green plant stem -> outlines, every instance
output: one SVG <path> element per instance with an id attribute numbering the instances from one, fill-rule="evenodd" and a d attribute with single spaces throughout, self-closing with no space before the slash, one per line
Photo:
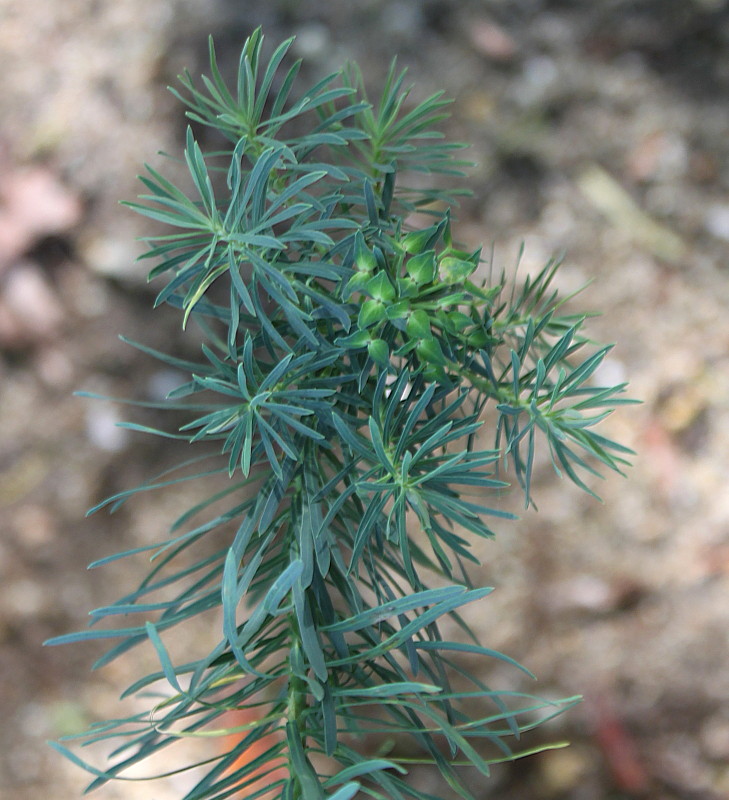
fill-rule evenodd
<path id="1" fill-rule="evenodd" d="M 295 726 L 300 743 L 302 751 L 306 752 L 306 723 L 305 714 L 307 706 L 307 694 L 308 690 L 306 682 L 297 672 L 296 664 L 301 663 L 302 641 L 297 618 L 295 613 L 291 612 L 288 616 L 288 624 L 290 649 L 288 658 L 289 678 L 288 686 L 287 721 Z M 292 507 L 298 507 L 304 492 L 304 483 L 301 471 L 297 469 L 297 473 L 292 482 L 292 495 L 290 501 Z M 294 800 L 299 800 L 303 795 L 303 789 L 300 777 L 289 752 L 288 757 L 289 774 L 295 783 L 292 794 Z M 292 526 L 287 529 L 288 548 L 291 552 L 295 544 L 296 536 Z"/>
<path id="2" fill-rule="evenodd" d="M 289 657 L 289 672 L 287 715 L 287 720 L 295 726 L 303 751 L 306 752 L 306 727 L 305 714 L 307 707 L 307 686 L 305 680 L 295 673 L 292 663 L 293 658 Z M 303 795 L 303 788 L 296 768 L 289 752 L 288 761 L 288 771 L 295 784 L 292 795 L 295 800 L 299 800 Z M 300 651 L 301 647 L 299 631 L 295 618 L 292 614 L 289 619 L 289 625 L 291 636 L 291 652 Z"/>

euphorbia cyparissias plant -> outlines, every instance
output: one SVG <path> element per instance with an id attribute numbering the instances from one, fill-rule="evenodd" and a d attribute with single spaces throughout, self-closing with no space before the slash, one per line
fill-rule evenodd
<path id="1" fill-rule="evenodd" d="M 184 800 L 273 795 L 286 799 L 433 797 L 408 781 L 408 764 L 433 763 L 456 794 L 471 797 L 458 765 L 466 763 L 488 776 L 490 763 L 515 757 L 509 740 L 575 701 L 552 702 L 487 687 L 479 676 L 493 658 L 520 665 L 476 642 L 459 611 L 492 590 L 471 585 L 467 571 L 473 537 L 493 537 L 488 518 L 509 516 L 488 502 L 506 487 L 498 467 L 507 465 L 529 504 L 535 448 L 547 447 L 556 469 L 589 492 L 584 476 L 600 465 L 618 471 L 629 451 L 592 430 L 622 399 L 623 386 L 596 386 L 592 378 L 610 348 L 590 346 L 581 332 L 584 316 L 563 314 L 562 301 L 550 287 L 557 265 L 552 262 L 518 289 L 481 276 L 481 253 L 460 249 L 452 232 L 453 193 L 430 186 L 430 175 L 460 175 L 459 145 L 446 143 L 434 127 L 446 117 L 440 93 L 412 106 L 394 64 L 377 103 L 369 103 L 358 70 L 350 65 L 302 93 L 294 90 L 299 64 L 284 67 L 289 40 L 263 61 L 260 29 L 244 43 L 235 87 L 225 85 L 211 43 L 210 74 L 198 87 L 186 73 L 177 94 L 195 125 L 211 127 L 229 146 L 205 154 L 189 129 L 184 155 L 195 190 L 191 197 L 150 166 L 142 180 L 148 191 L 133 208 L 165 225 L 145 257 L 157 262 L 150 276 L 168 279 L 157 300 L 180 309 L 184 326 L 196 321 L 202 337 L 200 359 L 189 361 L 140 347 L 187 376 L 162 406 L 188 418 L 177 431 L 143 430 L 189 441 L 199 454 L 142 489 L 224 472 L 227 484 L 174 521 L 169 539 L 112 556 L 98 563 L 151 551 L 153 568 L 136 589 L 112 605 L 92 612 L 93 621 L 137 614 L 142 621 L 127 627 L 89 630 L 56 638 L 53 643 L 109 638 L 117 642 L 97 663 L 106 664 L 137 645 L 149 641 L 159 657 L 160 670 L 137 680 L 124 694 L 143 695 L 152 684 L 168 683 L 167 694 L 146 712 L 99 725 L 83 735 L 90 741 L 121 738 L 108 769 L 94 770 L 63 745 L 55 745 L 94 774 L 93 789 L 180 739 L 219 734 L 233 745 L 212 759 Z M 186 663 L 174 663 L 163 640 L 188 634 L 176 626 L 204 613 L 219 621 L 219 644 L 200 654 L 190 640 Z M 261 708 L 232 741 L 225 723 L 228 711 Z M 138 489 L 105 500 L 116 507 Z M 415 211 L 433 223 L 414 227 Z M 216 542 L 195 556 L 203 540 Z"/>

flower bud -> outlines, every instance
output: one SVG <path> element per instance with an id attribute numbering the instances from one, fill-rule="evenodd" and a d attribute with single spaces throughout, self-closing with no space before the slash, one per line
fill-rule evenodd
<path id="1" fill-rule="evenodd" d="M 471 261 L 458 258 L 451 256 L 446 256 L 439 261 L 439 274 L 442 281 L 447 284 L 463 283 L 477 268 L 477 264 Z"/>
<path id="2" fill-rule="evenodd" d="M 407 273 L 418 286 L 422 285 L 432 283 L 436 273 L 435 250 L 428 250 L 423 253 L 411 257 L 406 264 L 406 269 Z"/>

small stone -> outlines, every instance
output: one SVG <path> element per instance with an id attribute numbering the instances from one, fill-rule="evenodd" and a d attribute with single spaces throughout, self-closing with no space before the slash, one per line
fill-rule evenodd
<path id="1" fill-rule="evenodd" d="M 518 51 L 518 47 L 514 38 L 500 26 L 491 20 L 481 19 L 473 23 L 469 30 L 470 40 L 475 49 L 482 55 L 490 60 L 498 62 L 508 62 L 514 59 Z"/>
<path id="2" fill-rule="evenodd" d="M 116 237 L 95 237 L 81 243 L 80 249 L 85 263 L 91 271 L 105 277 L 110 277 L 119 279 L 140 280 L 147 270 L 147 266 L 138 262 L 139 256 L 143 254 L 143 249 L 135 239 L 136 235 L 125 235 L 126 231 Z"/>
<path id="3" fill-rule="evenodd" d="M 535 95 L 541 91 L 545 91 L 553 86 L 559 77 L 559 71 L 555 60 L 547 56 L 536 56 L 528 59 L 524 66 L 524 80 Z"/>
<path id="4" fill-rule="evenodd" d="M 54 289 L 38 266 L 28 261 L 15 266 L 9 271 L 0 287 L 0 346 L 12 347 L 20 347 L 46 340 L 56 334 L 64 318 L 64 311 Z"/>
<path id="5" fill-rule="evenodd" d="M 77 224 L 81 219 L 82 207 L 78 198 L 62 185 L 58 178 L 45 168 L 35 167 L 16 170 L 5 177 L 0 186 L 0 263 L 8 263 L 21 255 L 40 237 L 65 231 Z"/>
<path id="6" fill-rule="evenodd" d="M 16 530 L 16 535 L 21 546 L 33 549 L 41 548 L 49 544 L 56 538 L 58 530 L 55 518 L 48 510 L 38 505 L 29 504 L 20 507 L 14 517 L 14 526 Z"/>
<path id="7" fill-rule="evenodd" d="M 626 368 L 622 361 L 617 359 L 608 357 L 599 365 L 594 374 L 594 384 L 602 386 L 612 386 L 624 383 L 628 380 Z"/>
<path id="8" fill-rule="evenodd" d="M 556 750 L 547 754 L 539 762 L 541 782 L 550 796 L 569 792 L 583 780 L 588 772 L 593 768 L 590 757 L 587 750 L 573 746 L 560 750 Z"/>
<path id="9" fill-rule="evenodd" d="M 65 388 L 71 385 L 74 379 L 74 366 L 72 361 L 65 352 L 58 348 L 50 346 L 39 351 L 36 363 L 38 377 L 48 386 L 52 388 Z"/>
<path id="10" fill-rule="evenodd" d="M 322 58 L 326 53 L 330 46 L 330 33 L 328 28 L 324 24 L 317 22 L 311 22 L 301 27 L 298 31 L 294 42 L 293 49 L 298 56 L 309 60 Z"/>
<path id="11" fill-rule="evenodd" d="M 43 704 L 36 702 L 30 702 L 23 706 L 20 711 L 18 720 L 20 729 L 24 735 L 34 738 L 47 738 L 50 733 L 49 717 L 48 708 Z"/>
<path id="12" fill-rule="evenodd" d="M 714 204 L 708 208 L 705 216 L 704 223 L 705 228 L 712 236 L 729 242 L 729 204 Z"/>
<path id="13" fill-rule="evenodd" d="M 683 731 L 655 738 L 651 743 L 652 759 L 660 773 L 666 780 L 671 782 L 677 791 L 696 792 L 695 796 L 701 797 L 700 791 L 708 789 L 707 776 L 703 768 L 700 747 L 696 739 L 695 732 Z"/>
<path id="14" fill-rule="evenodd" d="M 185 383 L 185 377 L 180 371 L 169 369 L 155 371 L 147 381 L 147 394 L 153 401 L 158 402 L 166 400 L 169 393 L 176 389 Z"/>
<path id="15" fill-rule="evenodd" d="M 419 4 L 404 0 L 397 0 L 386 5 L 382 12 L 382 28 L 390 33 L 402 38 L 412 40 L 416 39 L 424 24 L 423 14 Z"/>
<path id="16" fill-rule="evenodd" d="M 128 439 L 128 434 L 126 430 L 118 426 L 120 419 L 113 408 L 106 404 L 92 403 L 87 407 L 86 422 L 86 429 L 88 438 L 97 448 L 109 452 L 118 452 L 126 446 Z"/>
<path id="17" fill-rule="evenodd" d="M 583 574 L 554 586 L 550 592 L 553 597 L 551 604 L 556 611 L 582 611 L 602 613 L 611 610 L 614 604 L 615 593 L 610 585 L 597 577 Z"/>
<path id="18" fill-rule="evenodd" d="M 702 726 L 699 736 L 702 748 L 705 754 L 711 759 L 729 763 L 729 719 L 716 715 L 705 722 Z"/>
<path id="19" fill-rule="evenodd" d="M 684 176 L 689 166 L 689 152 L 685 141 L 680 135 L 665 131 L 656 131 L 641 139 L 628 156 L 627 166 L 631 177 L 639 181 L 656 180 L 673 180 Z"/>
<path id="20" fill-rule="evenodd" d="M 28 579 L 18 579 L 5 584 L 2 594 L 2 606 L 11 614 L 19 618 L 25 618 L 37 616 L 49 607 L 48 599 L 44 593 L 42 587 L 35 581 Z"/>

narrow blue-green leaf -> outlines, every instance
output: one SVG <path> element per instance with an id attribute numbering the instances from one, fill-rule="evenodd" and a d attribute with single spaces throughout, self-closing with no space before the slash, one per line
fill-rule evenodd
<path id="1" fill-rule="evenodd" d="M 357 435 L 355 431 L 351 429 L 341 417 L 335 412 L 332 418 L 334 424 L 339 434 L 346 444 L 362 457 L 371 459 L 374 454 L 367 448 L 365 439 Z"/>
<path id="2" fill-rule="evenodd" d="M 460 597 L 469 590 L 462 586 L 448 586 L 435 589 L 430 589 L 415 593 L 366 610 L 352 617 L 330 625 L 325 626 L 321 629 L 330 632 L 338 631 L 342 632 L 355 631 L 376 624 L 381 621 L 415 609 L 424 607 Z"/>
<path id="3" fill-rule="evenodd" d="M 189 441 L 189 437 L 182 434 L 177 434 L 140 424 L 128 422 L 117 422 L 116 426 L 125 429 L 157 436 L 164 438 Z"/>
<path id="4" fill-rule="evenodd" d="M 473 655 L 481 655 L 497 659 L 509 664 L 517 668 L 533 679 L 537 679 L 535 675 L 525 667 L 512 658 L 498 651 L 475 644 L 463 643 L 439 640 L 437 641 L 419 641 L 415 643 L 416 649 L 430 651 L 437 653 L 449 651 L 454 652 L 461 652 Z"/>
<path id="5" fill-rule="evenodd" d="M 355 781 L 344 785 L 332 794 L 327 796 L 327 800 L 351 800 L 359 792 L 361 785 Z"/>
<path id="6" fill-rule="evenodd" d="M 222 584 L 223 626 L 226 637 L 232 645 L 237 639 L 236 610 L 240 599 L 238 591 L 238 580 L 239 560 L 231 547 L 226 556 L 223 573 Z"/>
<path id="7" fill-rule="evenodd" d="M 132 202 L 125 202 L 124 205 L 151 219 L 176 227 L 210 231 L 210 222 L 199 217 L 185 216 L 164 211 Z"/>
<path id="8" fill-rule="evenodd" d="M 180 694 L 183 691 L 178 683 L 174 668 L 170 660 L 169 656 L 155 627 L 149 620 L 145 624 L 146 632 L 156 651 L 166 679 Z"/>
<path id="9" fill-rule="evenodd" d="M 304 565 L 300 559 L 296 559 L 290 563 L 284 571 L 273 583 L 267 593 L 263 601 L 263 606 L 266 611 L 273 615 L 280 613 L 279 607 L 282 601 L 291 590 L 294 584 L 302 574 Z"/>
<path id="10" fill-rule="evenodd" d="M 276 49 L 272 55 L 260 84 L 253 112 L 256 119 L 260 119 L 266 103 L 277 71 L 285 56 L 295 39 L 295 37 L 291 37 L 280 44 Z"/>
<path id="11" fill-rule="evenodd" d="M 305 588 L 299 582 L 293 585 L 293 593 L 295 610 L 302 646 L 316 677 L 324 684 L 328 678 L 328 670 L 312 615 Z"/>
<path id="12" fill-rule="evenodd" d="M 354 778 L 369 775 L 374 772 L 384 770 L 394 770 L 402 774 L 406 774 L 406 770 L 401 766 L 395 762 L 379 758 L 366 759 L 343 769 L 325 781 L 325 786 L 335 785 L 347 782 Z"/>
<path id="13" fill-rule="evenodd" d="M 325 754 L 329 757 L 333 757 L 337 744 L 337 713 L 329 681 L 324 683 L 324 693 L 321 702 L 321 707 L 323 722 L 324 746 Z"/>
<path id="14" fill-rule="evenodd" d="M 407 439 L 417 423 L 421 418 L 423 413 L 432 401 L 436 390 L 436 384 L 430 383 L 417 400 L 410 411 L 402 427 L 399 440 L 396 447 L 396 451 L 397 457 L 401 457 L 402 452 L 407 445 Z"/>
<path id="15" fill-rule="evenodd" d="M 521 363 L 518 354 L 512 349 L 511 354 L 512 382 L 512 387 L 514 402 L 518 403 L 520 392 L 519 378 L 521 367 Z"/>
<path id="16" fill-rule="evenodd" d="M 365 202 L 369 219 L 371 225 L 375 226 L 379 226 L 379 214 L 371 182 L 369 180 L 365 180 L 363 188 L 364 190 Z"/>
<path id="17" fill-rule="evenodd" d="M 115 778 L 114 772 L 109 772 L 96 769 L 86 762 L 81 759 L 69 749 L 57 742 L 49 741 L 48 745 L 76 765 L 85 771 L 90 773 L 100 779 L 104 783 Z"/>
<path id="18" fill-rule="evenodd" d="M 384 442 L 379 427 L 373 417 L 370 417 L 368 423 L 371 440 L 375 453 L 381 465 L 385 468 L 389 470 L 392 466 L 390 459 L 385 449 Z"/>
<path id="19" fill-rule="evenodd" d="M 209 215 L 214 216 L 216 207 L 212 186 L 207 170 L 202 153 L 198 144 L 194 139 L 191 128 L 188 126 L 186 140 L 185 158 L 191 175 L 205 207 Z"/>
<path id="20" fill-rule="evenodd" d="M 437 694 L 443 691 L 441 687 L 430 684 L 411 682 L 392 682 L 385 684 L 361 688 L 355 687 L 338 689 L 333 692 L 335 696 L 341 696 L 367 698 L 381 698 L 406 694 Z"/>
<path id="21" fill-rule="evenodd" d="M 286 736 L 291 764 L 302 791 L 302 798 L 309 800 L 325 800 L 325 796 L 321 785 L 305 753 L 301 739 L 301 734 L 296 724 L 292 722 L 286 722 Z"/>
<path id="22" fill-rule="evenodd" d="M 484 597 L 491 592 L 491 588 L 464 590 L 461 595 L 451 600 L 442 602 L 428 608 L 408 624 L 365 652 L 360 652 L 345 659 L 337 659 L 330 662 L 330 666 L 339 666 L 344 664 L 373 658 L 401 645 L 409 639 L 418 631 L 434 622 L 440 617 L 453 612 L 456 608 Z"/>
<path id="23" fill-rule="evenodd" d="M 378 498 L 370 500 L 359 523 L 353 545 L 348 572 L 349 576 L 355 571 L 362 555 L 370 543 L 376 531 L 381 528 L 383 521 L 383 511 L 392 491 L 385 491 Z"/>
<path id="24" fill-rule="evenodd" d="M 269 207 L 269 213 L 271 213 L 288 202 L 292 198 L 301 194 L 305 188 L 327 176 L 328 171 L 323 169 L 312 171 L 298 178 L 290 183 L 282 192 L 275 196 Z"/>

